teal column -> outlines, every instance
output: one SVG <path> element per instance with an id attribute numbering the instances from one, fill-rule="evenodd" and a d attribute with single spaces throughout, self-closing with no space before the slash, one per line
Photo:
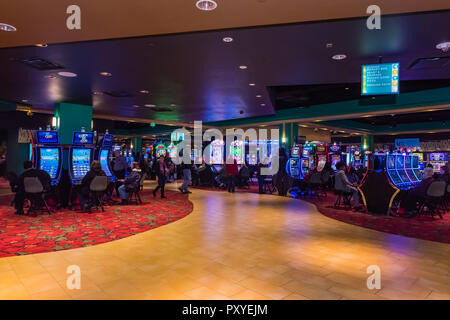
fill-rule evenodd
<path id="1" fill-rule="evenodd" d="M 142 152 L 142 137 L 134 137 L 131 139 L 131 143 L 133 147 L 133 151 L 136 155 L 140 155 Z"/>
<path id="2" fill-rule="evenodd" d="M 298 136 L 298 124 L 296 123 L 292 123 L 292 130 L 291 145 L 295 144 L 294 137 Z"/>
<path id="3" fill-rule="evenodd" d="M 286 151 L 288 151 L 291 149 L 293 137 L 292 130 L 293 128 L 292 123 L 285 123 L 285 133 L 284 131 L 285 145 Z"/>
<path id="4" fill-rule="evenodd" d="M 91 126 L 92 120 L 92 106 L 67 103 L 63 102 L 55 104 L 55 114 L 57 125 L 57 129 L 59 134 L 59 138 L 60 144 L 66 145 L 70 145 L 72 142 L 73 131 L 80 131 L 83 126 L 87 132 L 92 130 Z"/>
<path id="5" fill-rule="evenodd" d="M 6 161 L 7 167 L 6 172 L 13 172 L 18 175 L 23 172 L 23 162 L 29 159 L 29 143 L 18 143 L 19 128 L 9 128 L 8 131 L 7 144 L 6 157 Z"/>
<path id="6" fill-rule="evenodd" d="M 373 135 L 365 135 L 361 136 L 361 146 L 364 152 L 365 151 L 375 151 L 373 150 L 374 146 L 374 139 Z"/>
<path id="7" fill-rule="evenodd" d="M 55 109 L 56 125 L 59 136 L 59 143 L 62 145 L 72 145 L 73 131 L 81 131 L 82 127 L 88 132 L 92 131 L 91 124 L 92 126 L 92 106 L 62 102 L 55 105 Z M 64 149 L 63 154 L 63 168 L 68 170 L 68 164 L 69 158 L 68 153 L 68 149 Z"/>

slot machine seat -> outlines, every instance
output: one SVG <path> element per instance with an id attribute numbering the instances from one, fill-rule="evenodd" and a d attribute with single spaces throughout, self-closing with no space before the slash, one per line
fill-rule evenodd
<path id="1" fill-rule="evenodd" d="M 335 201 L 334 204 L 334 208 L 338 208 L 342 206 L 340 205 L 343 204 L 345 210 L 345 208 L 351 209 L 351 205 L 350 201 L 352 196 L 352 193 L 347 192 L 340 190 L 335 189 L 333 193 L 337 196 Z"/>
<path id="2" fill-rule="evenodd" d="M 90 192 L 91 198 L 93 201 L 93 206 L 95 207 L 99 207 L 103 210 L 101 211 L 104 212 L 104 204 L 103 199 L 106 191 L 108 187 L 108 177 L 106 176 L 97 176 L 91 181 L 90 188 Z"/>
<path id="3" fill-rule="evenodd" d="M 24 189 L 26 198 L 30 200 L 30 206 L 27 212 L 27 215 L 34 211 L 47 211 L 49 215 L 51 212 L 45 199 L 46 193 L 42 184 L 38 177 L 24 177 Z"/>
<path id="4" fill-rule="evenodd" d="M 446 191 L 447 186 L 445 181 L 433 181 L 429 186 L 427 190 L 426 197 L 422 204 L 420 205 L 419 210 L 419 216 L 426 213 L 424 209 L 426 207 L 428 208 L 428 212 L 433 218 L 436 213 L 441 219 L 443 219 L 441 209 L 444 208 L 444 202 Z"/>
<path id="5" fill-rule="evenodd" d="M 146 174 L 144 173 L 142 176 L 138 187 L 134 189 L 127 190 L 128 194 L 128 201 L 129 203 L 134 202 L 136 202 L 136 204 L 142 204 L 142 201 L 140 195 L 140 191 L 142 191 L 144 187 L 144 183 L 146 178 Z"/>

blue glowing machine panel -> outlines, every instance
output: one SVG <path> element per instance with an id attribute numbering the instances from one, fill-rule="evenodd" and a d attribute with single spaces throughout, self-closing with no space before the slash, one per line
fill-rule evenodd
<path id="1" fill-rule="evenodd" d="M 58 184 L 60 177 L 61 173 L 62 155 L 62 151 L 60 147 L 38 147 L 37 152 L 36 167 L 47 172 L 51 178 L 51 184 L 54 185 Z"/>
<path id="2" fill-rule="evenodd" d="M 105 147 L 112 147 L 114 139 L 114 136 L 110 134 L 105 134 L 102 141 L 102 146 Z"/>
<path id="3" fill-rule="evenodd" d="M 72 180 L 81 180 L 86 174 L 90 169 L 90 165 L 92 161 L 92 155 L 93 149 L 89 148 L 72 148 L 71 157 L 71 172 Z"/>
<path id="4" fill-rule="evenodd" d="M 93 145 L 94 143 L 94 133 L 92 132 L 74 132 L 73 135 L 73 139 L 72 141 L 73 145 Z"/>
<path id="5" fill-rule="evenodd" d="M 37 143 L 38 144 L 58 144 L 58 135 L 57 131 L 37 131 L 36 137 Z"/>
<path id="6" fill-rule="evenodd" d="M 110 150 L 106 149 L 101 149 L 99 159 L 102 169 L 108 177 L 109 178 L 111 178 L 113 175 L 110 169 L 110 164 L 109 158 Z"/>

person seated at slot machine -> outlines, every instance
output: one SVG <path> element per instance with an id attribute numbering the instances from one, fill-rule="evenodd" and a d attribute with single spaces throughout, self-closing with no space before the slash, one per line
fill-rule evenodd
<path id="1" fill-rule="evenodd" d="M 40 169 L 34 169 L 32 166 L 32 161 L 26 160 L 23 164 L 24 172 L 18 177 L 17 182 L 16 193 L 14 201 L 16 211 L 15 214 L 18 215 L 24 215 L 23 207 L 26 196 L 24 183 L 24 179 L 28 177 L 37 177 L 41 183 L 43 187 L 44 192 L 47 192 L 51 190 L 51 178 L 49 174 L 45 171 Z"/>
<path id="2" fill-rule="evenodd" d="M 122 185 L 118 188 L 120 197 L 121 199 L 121 204 L 123 205 L 127 205 L 128 203 L 128 191 L 136 189 L 140 187 L 140 182 L 143 174 L 138 162 L 133 162 L 132 165 L 132 170 L 129 176 L 125 178 Z"/>
<path id="3" fill-rule="evenodd" d="M 125 175 L 128 168 L 128 164 L 126 159 L 121 153 L 118 149 L 114 153 L 115 158 L 113 161 L 112 165 L 112 169 L 113 171 L 115 176 L 120 180 L 125 178 Z"/>
<path id="4" fill-rule="evenodd" d="M 417 203 L 421 202 L 425 199 L 429 185 L 435 180 L 433 176 L 433 168 L 428 166 L 424 169 L 423 176 L 423 180 L 415 187 L 407 191 L 400 203 L 400 207 L 397 214 L 403 215 L 407 215 L 411 217 L 417 215 L 416 208 L 417 210 Z"/>
<path id="5" fill-rule="evenodd" d="M 245 162 L 243 164 L 239 170 L 238 181 L 238 186 L 240 187 L 244 187 L 248 185 L 248 183 L 250 176 L 250 172 L 248 167 Z"/>
<path id="6" fill-rule="evenodd" d="M 336 165 L 337 171 L 335 175 L 335 190 L 340 191 L 347 193 L 352 193 L 352 202 L 351 207 L 352 205 L 353 210 L 357 211 L 361 209 L 360 202 L 359 192 L 357 188 L 357 184 L 350 182 L 346 175 L 345 168 L 346 166 L 344 162 L 338 162 Z"/>
<path id="7" fill-rule="evenodd" d="M 76 187 L 76 191 L 80 204 L 81 211 L 84 212 L 90 213 L 91 203 L 86 202 L 88 201 L 90 194 L 90 187 L 91 183 L 96 176 L 106 176 L 106 173 L 102 169 L 100 161 L 94 160 L 91 164 L 90 170 L 86 174 L 83 178 L 80 185 Z"/>

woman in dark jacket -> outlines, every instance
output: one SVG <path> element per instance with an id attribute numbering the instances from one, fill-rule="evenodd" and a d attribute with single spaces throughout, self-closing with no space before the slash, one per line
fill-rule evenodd
<path id="1" fill-rule="evenodd" d="M 169 169 L 166 164 L 165 157 L 164 155 L 161 155 L 158 161 L 157 160 L 156 171 L 158 179 L 158 186 L 154 189 L 153 194 L 154 197 L 156 197 L 156 192 L 161 189 L 161 198 L 165 198 L 164 192 L 165 190 L 165 185 L 167 178 L 169 174 Z"/>
<path id="2" fill-rule="evenodd" d="M 131 172 L 127 178 L 125 178 L 124 182 L 118 189 L 120 197 L 122 201 L 122 205 L 127 205 L 128 203 L 128 193 L 130 190 L 134 190 L 140 187 L 140 183 L 142 176 L 142 172 L 141 170 L 138 162 L 133 162 L 132 166 L 132 170 Z"/>
<path id="3" fill-rule="evenodd" d="M 81 210 L 84 212 L 90 212 L 90 204 L 86 204 L 86 199 L 89 199 L 90 190 L 90 186 L 93 179 L 97 176 L 106 176 L 105 172 L 102 169 L 101 165 L 99 161 L 96 160 L 91 163 L 91 169 L 86 174 L 82 180 L 77 193 L 80 203 Z"/>

